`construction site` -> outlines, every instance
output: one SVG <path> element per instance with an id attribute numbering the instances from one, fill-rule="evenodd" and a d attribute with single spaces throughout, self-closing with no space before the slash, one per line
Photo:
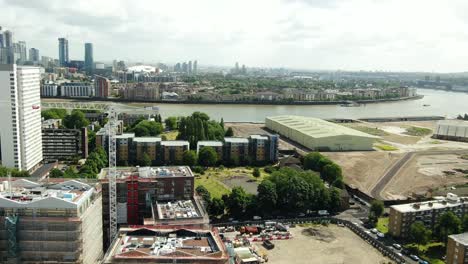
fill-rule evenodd
<path id="1" fill-rule="evenodd" d="M 93 186 L 74 180 L 65 181 L 53 184 L 39 183 L 23 179 L 4 181 L 0 184 L 0 263 L 22 263 L 26 264 L 41 263 L 73 263 L 92 264 L 97 263 L 103 256 L 101 220 L 102 211 L 101 196 Z"/>
<path id="2" fill-rule="evenodd" d="M 197 224 L 205 224 L 209 223 L 209 219 L 201 202 L 194 194 L 194 177 L 192 172 L 188 166 L 173 166 L 171 167 L 143 167 L 121 168 L 116 169 L 116 189 L 117 211 L 117 222 L 118 226 L 125 225 L 172 225 Z M 102 218 L 104 237 L 104 248 L 108 247 L 111 241 L 109 239 L 109 222 L 110 218 L 109 199 L 109 190 L 108 169 L 101 171 L 101 180 L 103 197 L 102 201 L 103 211 Z"/>
<path id="3" fill-rule="evenodd" d="M 215 264 L 227 264 L 229 260 L 229 256 L 223 242 L 215 229 L 205 229 L 197 227 L 188 228 L 176 227 L 147 227 L 143 228 L 121 228 L 118 237 L 111 246 L 104 259 L 104 264 L 119 263 L 182 263 Z"/>

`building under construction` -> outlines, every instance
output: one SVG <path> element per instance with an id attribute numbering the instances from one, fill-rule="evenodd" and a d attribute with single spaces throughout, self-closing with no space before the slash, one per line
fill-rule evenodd
<path id="1" fill-rule="evenodd" d="M 112 244 L 107 252 L 103 262 L 104 264 L 123 263 L 135 264 L 140 263 L 185 263 L 208 264 L 225 264 L 229 263 L 229 255 L 216 229 L 210 229 L 179 227 L 174 226 L 170 227 L 164 227 L 124 228 L 120 228 L 120 233 L 118 237 Z"/>
<path id="2" fill-rule="evenodd" d="M 152 225 L 163 224 L 167 225 L 176 224 L 180 225 L 193 224 L 205 224 L 209 222 L 207 215 L 201 203 L 198 198 L 194 196 L 194 177 L 192 172 L 188 166 L 171 166 L 169 167 L 148 167 L 118 168 L 116 177 L 117 223 L 119 226 L 130 225 Z M 102 200 L 103 212 L 102 216 L 103 228 L 103 244 L 105 250 L 111 242 L 109 239 L 110 217 L 109 202 L 109 188 L 108 179 L 105 178 L 101 181 L 102 185 Z"/>
<path id="3" fill-rule="evenodd" d="M 5 181 L 0 184 L 0 263 L 20 263 L 24 264 L 49 263 L 60 263 L 64 264 L 73 263 L 91 264 L 97 263 L 103 256 L 102 241 L 102 206 L 100 193 L 96 192 L 96 189 L 89 185 L 75 180 L 71 180 L 56 184 L 42 184 L 23 179 L 12 181 Z"/>

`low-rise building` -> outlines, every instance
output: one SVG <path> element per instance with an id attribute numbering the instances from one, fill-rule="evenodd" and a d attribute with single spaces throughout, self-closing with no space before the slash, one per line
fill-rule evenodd
<path id="1" fill-rule="evenodd" d="M 183 154 L 184 152 L 189 150 L 189 142 L 187 141 L 161 141 L 161 158 L 162 164 L 166 165 L 171 164 L 182 164 L 183 158 Z"/>
<path id="2" fill-rule="evenodd" d="M 46 263 L 73 263 L 92 264 L 97 263 L 103 256 L 102 239 L 102 206 L 100 194 L 90 185 L 74 180 L 66 181 L 56 184 L 46 185 L 23 179 L 17 179 L 8 186 L 8 181 L 2 184 L 0 194 L 0 263 L 21 263 L 25 264 Z"/>
<path id="3" fill-rule="evenodd" d="M 249 157 L 249 139 L 245 138 L 228 137 L 224 139 L 223 152 L 223 158 L 226 163 L 236 165 L 241 164 L 245 164 L 250 162 Z"/>
<path id="4" fill-rule="evenodd" d="M 278 135 L 250 135 L 248 139 L 249 141 L 249 155 L 252 160 L 251 163 L 258 165 L 263 165 L 269 163 L 275 163 L 278 159 Z"/>
<path id="5" fill-rule="evenodd" d="M 111 90 L 111 85 L 109 79 L 99 75 L 95 75 L 94 77 L 94 81 L 95 95 L 97 97 L 106 98 L 110 96 Z"/>
<path id="6" fill-rule="evenodd" d="M 218 161 L 222 161 L 223 159 L 223 142 L 219 141 L 199 141 L 197 144 L 197 153 L 204 147 L 210 147 L 214 149 L 218 156 Z"/>
<path id="7" fill-rule="evenodd" d="M 445 212 L 450 211 L 461 218 L 464 214 L 468 212 L 468 197 L 460 197 L 449 192 L 446 197 L 438 197 L 437 199 L 429 201 L 397 205 L 390 206 L 389 226 L 388 224 L 389 233 L 393 236 L 396 237 L 406 238 L 409 233 L 410 227 L 414 222 L 419 221 L 423 223 L 427 227 L 432 230 L 433 230 L 440 215 L 444 214 Z"/>
<path id="8" fill-rule="evenodd" d="M 55 97 L 59 95 L 59 86 L 55 83 L 42 83 L 41 86 L 40 95 L 44 97 Z"/>
<path id="9" fill-rule="evenodd" d="M 122 98 L 132 100 L 159 100 L 160 98 L 160 92 L 159 83 L 138 83 L 134 84 L 127 84 L 126 87 L 120 90 L 120 95 L 121 93 Z"/>
<path id="10" fill-rule="evenodd" d="M 468 263 L 468 233 L 464 233 L 460 234 L 456 234 L 448 236 L 447 247 L 446 259 L 446 263 L 451 264 L 463 264 Z"/>
<path id="11" fill-rule="evenodd" d="M 76 83 L 73 82 L 69 83 L 65 83 L 61 85 L 60 86 L 60 92 L 59 96 L 68 97 L 92 97 L 95 95 L 94 91 L 95 91 L 93 86 L 87 83 Z"/>
<path id="12" fill-rule="evenodd" d="M 442 120 L 437 122 L 437 126 L 434 132 L 433 137 L 438 139 L 458 141 L 464 142 L 468 142 L 468 121 L 458 120 Z"/>
<path id="13" fill-rule="evenodd" d="M 229 255 L 218 233 L 215 229 L 175 227 L 142 227 L 140 228 L 121 228 L 117 239 L 113 242 L 106 255 L 103 262 L 104 264 L 123 263 L 181 263 L 213 264 L 229 264 Z"/>

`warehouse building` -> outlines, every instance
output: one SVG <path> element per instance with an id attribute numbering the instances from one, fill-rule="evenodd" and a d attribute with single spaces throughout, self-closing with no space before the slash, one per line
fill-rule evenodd
<path id="1" fill-rule="evenodd" d="M 267 117 L 265 121 L 267 128 L 312 150 L 321 151 L 348 151 L 369 150 L 373 150 L 373 144 L 379 137 L 367 134 L 341 125 L 316 118 L 287 115 L 282 116 Z"/>
<path id="2" fill-rule="evenodd" d="M 433 138 L 441 139 L 446 140 L 451 140 L 455 141 L 468 142 L 468 121 L 458 120 L 442 120 L 437 123 L 437 127 L 434 133 Z"/>
<path id="3" fill-rule="evenodd" d="M 52 185 L 42 184 L 23 179 L 18 179 L 10 183 L 6 181 L 0 184 L 0 263 L 21 263 L 25 264 L 46 263 L 66 263 L 95 264 L 102 256 L 103 251 L 102 244 L 102 224 L 101 220 L 102 208 L 101 197 L 92 186 L 75 180 L 71 180 Z"/>

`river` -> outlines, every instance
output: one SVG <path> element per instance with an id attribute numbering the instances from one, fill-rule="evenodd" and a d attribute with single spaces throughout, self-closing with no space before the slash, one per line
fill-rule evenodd
<path id="1" fill-rule="evenodd" d="M 264 122 L 265 117 L 269 116 L 284 115 L 298 115 L 322 118 L 354 118 L 379 117 L 402 116 L 425 116 L 436 115 L 451 118 L 455 117 L 459 114 L 468 113 L 468 93 L 452 92 L 423 89 L 418 89 L 418 93 L 424 95 L 424 99 L 379 103 L 368 104 L 357 107 L 342 107 L 338 105 L 230 105 L 226 104 L 214 105 L 190 104 L 159 104 L 160 112 L 163 117 L 174 116 L 188 115 L 195 111 L 199 111 L 207 113 L 212 118 L 218 120 L 222 117 L 226 122 Z"/>

